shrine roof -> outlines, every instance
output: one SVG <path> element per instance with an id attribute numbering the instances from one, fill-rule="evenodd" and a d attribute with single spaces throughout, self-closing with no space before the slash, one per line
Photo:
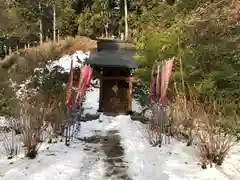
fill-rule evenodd
<path id="1" fill-rule="evenodd" d="M 137 53 L 136 48 L 133 44 L 127 43 L 123 41 L 111 40 L 99 40 L 97 44 L 97 50 L 96 52 L 91 54 L 89 59 L 85 60 L 87 64 L 93 65 L 101 67 L 115 67 L 132 68 L 136 68 L 138 67 L 138 63 L 133 59 L 133 56 Z"/>

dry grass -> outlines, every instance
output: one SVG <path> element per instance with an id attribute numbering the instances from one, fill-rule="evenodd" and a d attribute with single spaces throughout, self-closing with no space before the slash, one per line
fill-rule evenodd
<path id="1" fill-rule="evenodd" d="M 65 54 L 70 53 L 72 53 L 78 50 L 86 51 L 89 50 L 96 48 L 96 42 L 90 39 L 85 37 L 78 36 L 74 38 L 72 37 L 68 37 L 59 41 L 60 42 L 46 42 L 39 46 L 21 50 L 19 52 L 15 52 L 4 58 L 0 63 L 0 67 L 6 69 L 10 72 L 12 79 L 17 80 L 17 82 L 20 82 L 27 79 L 28 76 L 32 74 L 34 69 L 38 67 L 41 67 L 51 60 L 53 60 L 57 59 Z"/>

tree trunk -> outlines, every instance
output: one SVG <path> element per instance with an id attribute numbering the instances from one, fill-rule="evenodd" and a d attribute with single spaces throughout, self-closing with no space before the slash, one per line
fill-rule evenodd
<path id="1" fill-rule="evenodd" d="M 109 23 L 105 24 L 105 36 L 107 39 L 108 35 L 108 26 L 109 28 L 108 24 Z"/>
<path id="2" fill-rule="evenodd" d="M 39 34 L 40 44 L 44 43 L 43 42 L 43 31 L 42 16 L 42 9 L 40 1 L 39 3 L 39 10 L 40 14 L 39 19 L 39 32 L 40 30 Z"/>
<path id="3" fill-rule="evenodd" d="M 54 3 L 53 6 L 53 41 L 56 41 L 56 9 Z"/>
<path id="4" fill-rule="evenodd" d="M 124 5 L 125 19 L 125 40 L 128 40 L 128 13 L 127 0 L 124 0 Z"/>
<path id="5" fill-rule="evenodd" d="M 57 40 L 59 43 L 60 39 L 60 32 L 58 28 L 57 33 Z"/>
<path id="6" fill-rule="evenodd" d="M 12 48 L 10 46 L 8 50 L 10 56 L 11 52 L 12 54 Z"/>

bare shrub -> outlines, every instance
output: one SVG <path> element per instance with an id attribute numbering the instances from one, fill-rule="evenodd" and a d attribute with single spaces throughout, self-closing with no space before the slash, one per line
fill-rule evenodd
<path id="1" fill-rule="evenodd" d="M 4 148 L 5 153 L 8 158 L 9 159 L 10 159 L 17 155 L 19 151 L 19 145 L 17 141 L 16 142 L 17 128 L 17 121 L 15 118 L 7 117 L 9 118 L 1 117 L 0 118 L 0 122 L 2 119 L 2 123 L 0 123 L 0 143 L 1 143 L 3 148 Z"/>
<path id="2" fill-rule="evenodd" d="M 228 122 L 230 121 L 229 117 L 225 116 L 214 107 L 216 103 L 212 103 L 214 104 L 205 105 L 205 107 L 202 114 L 198 116 L 195 120 L 195 123 L 194 138 L 196 141 L 197 146 L 199 151 L 200 159 L 201 164 L 203 169 L 207 168 L 207 164 L 210 164 L 210 167 L 212 167 L 213 162 L 214 164 L 221 166 L 225 158 L 230 150 L 234 145 L 236 141 L 236 137 L 228 130 L 232 128 L 232 127 L 230 123 Z"/>
<path id="3" fill-rule="evenodd" d="M 225 131 L 223 132 L 228 132 L 226 133 L 230 134 L 234 135 L 237 139 L 238 142 L 240 139 L 240 118 L 238 114 L 234 113 L 232 113 L 230 117 L 229 115 L 227 118 L 227 121 L 226 122 L 221 124 L 221 128 Z"/>
<path id="4" fill-rule="evenodd" d="M 51 142 L 59 136 L 63 135 L 63 125 L 64 121 L 67 117 L 66 118 L 65 105 L 65 101 L 66 89 L 62 86 L 62 82 L 56 83 L 51 80 L 49 81 L 51 82 L 47 82 L 48 86 L 41 88 L 39 95 L 41 100 L 47 104 L 51 104 L 52 106 L 51 110 L 47 115 L 46 113 L 45 122 L 48 127 L 48 134 L 50 134 L 49 139 L 49 143 Z"/>
<path id="5" fill-rule="evenodd" d="M 1 137 L 0 141 L 7 157 L 8 159 L 12 159 L 14 156 L 18 155 L 19 149 L 19 144 L 17 144 L 15 138 L 15 134 L 13 130 L 11 135 L 8 135 L 10 134 L 4 132 L 0 132 L 0 139 Z"/>
<path id="6" fill-rule="evenodd" d="M 49 123 L 48 128 L 52 129 L 48 132 L 50 133 L 49 139 L 49 143 L 54 142 L 53 139 L 58 137 L 58 135 L 63 135 L 63 130 L 64 132 L 63 126 L 62 126 L 65 119 L 66 119 L 66 115 L 63 104 L 64 101 L 59 101 L 61 102 L 56 102 L 52 110 L 46 117 L 46 122 Z"/>
<path id="7" fill-rule="evenodd" d="M 196 134 L 196 141 L 199 151 L 201 164 L 203 169 L 207 168 L 207 163 L 208 165 L 209 163 L 212 168 L 212 163 L 214 163 L 220 166 L 223 163 L 224 159 L 230 150 L 234 145 L 235 140 L 236 140 L 234 136 L 225 132 L 219 127 L 217 125 L 213 125 L 213 123 L 207 123 L 209 119 L 204 122 L 206 122 L 205 127 L 198 130 Z M 208 117 L 207 115 L 206 118 Z"/>
<path id="8" fill-rule="evenodd" d="M 154 103 L 146 109 L 145 108 L 144 113 L 145 117 L 147 113 L 148 122 L 146 132 L 144 132 L 145 137 L 146 137 L 151 145 L 156 146 L 158 145 L 161 146 L 163 139 L 164 136 L 170 136 L 170 125 L 168 121 L 167 122 L 167 117 L 164 117 L 164 111 L 166 111 L 166 107 L 165 107 L 160 103 Z"/>
<path id="9" fill-rule="evenodd" d="M 197 146 L 199 151 L 200 161 L 203 168 L 207 168 L 207 164 L 210 164 L 211 167 L 213 163 L 220 165 L 223 163 L 224 159 L 233 145 L 236 139 L 232 132 L 233 128 L 233 124 L 232 117 L 225 116 L 219 109 L 219 105 L 217 101 L 210 103 L 201 103 L 197 94 L 190 92 L 188 99 L 184 95 L 178 94 L 178 95 L 172 105 L 171 118 L 172 116 L 172 124 L 174 135 L 179 138 L 183 137 L 188 140 L 188 145 L 192 145 L 193 140 Z"/>
<path id="10" fill-rule="evenodd" d="M 148 124 L 145 134 L 145 136 L 149 142 L 152 146 L 157 146 L 157 145 L 161 146 L 162 142 L 162 136 L 160 126 L 151 124 Z"/>
<path id="11" fill-rule="evenodd" d="M 193 139 L 193 132 L 196 126 L 195 121 L 202 112 L 203 108 L 203 105 L 198 102 L 198 96 L 194 94 L 192 94 L 188 100 L 186 98 L 184 94 L 178 94 L 175 99 L 171 106 L 171 110 L 170 114 L 171 118 L 172 131 L 173 135 L 179 139 L 183 138 L 187 140 L 187 146 L 192 145 Z"/>
<path id="12" fill-rule="evenodd" d="M 44 120 L 45 122 L 47 116 L 52 110 L 55 105 L 54 103 L 52 104 L 47 104 L 47 106 L 44 102 L 40 102 L 36 100 L 30 99 L 29 100 L 25 102 L 22 104 L 21 113 L 21 119 L 23 126 L 22 138 L 25 148 L 25 152 L 27 157 L 31 158 L 35 158 L 39 149 L 41 145 L 44 140 L 43 137 L 43 133 L 47 127 L 45 126 L 44 125 Z"/>

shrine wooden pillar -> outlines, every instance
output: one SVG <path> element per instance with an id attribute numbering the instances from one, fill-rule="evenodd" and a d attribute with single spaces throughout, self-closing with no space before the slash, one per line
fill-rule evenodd
<path id="1" fill-rule="evenodd" d="M 127 82 L 129 83 L 128 98 L 128 103 L 126 111 L 127 114 L 132 114 L 132 95 L 133 97 L 132 90 L 133 86 L 132 85 L 132 81 L 130 80 Z"/>
<path id="2" fill-rule="evenodd" d="M 103 76 L 101 73 L 100 78 L 100 83 L 99 98 L 99 107 L 98 112 L 103 112 L 104 111 L 104 107 L 103 109 L 104 105 L 104 100 L 103 91 L 104 85 L 103 80 Z"/>

